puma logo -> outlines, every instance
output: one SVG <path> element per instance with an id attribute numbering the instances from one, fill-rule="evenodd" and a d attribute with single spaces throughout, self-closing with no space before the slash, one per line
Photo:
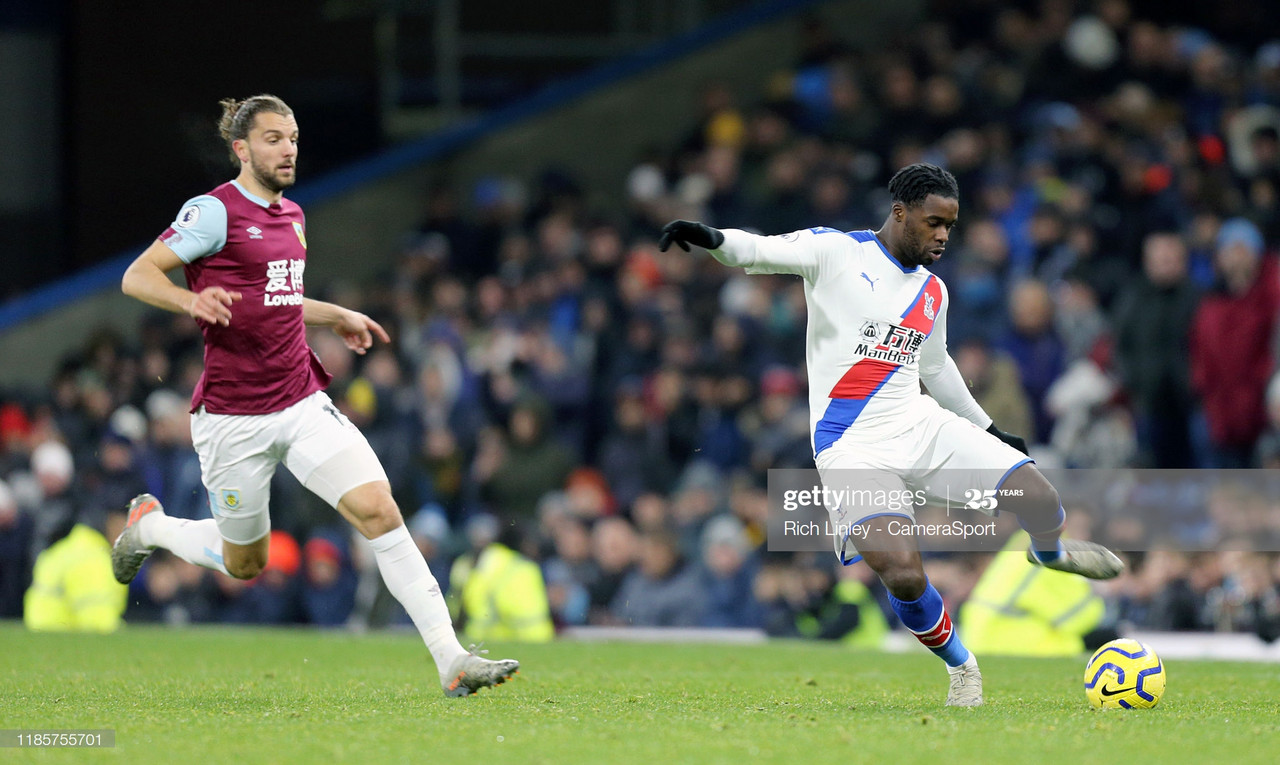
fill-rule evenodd
<path id="1" fill-rule="evenodd" d="M 873 292 L 874 291 L 876 282 L 880 279 L 872 279 L 866 272 L 862 272 L 861 275 L 869 284 Z"/>

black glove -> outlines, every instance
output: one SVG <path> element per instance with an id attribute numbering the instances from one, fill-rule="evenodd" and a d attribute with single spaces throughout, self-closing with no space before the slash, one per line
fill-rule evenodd
<path id="1" fill-rule="evenodd" d="M 682 220 L 676 220 L 665 225 L 658 243 L 660 251 L 666 252 L 673 242 L 686 252 L 690 251 L 689 243 L 707 249 L 717 249 L 724 241 L 724 234 L 718 230 L 698 222 Z"/>
<path id="2" fill-rule="evenodd" d="M 1029 456 L 1029 451 L 1025 439 L 1019 436 L 1005 432 L 999 429 L 992 423 L 987 430 L 987 432 L 1024 454 Z"/>

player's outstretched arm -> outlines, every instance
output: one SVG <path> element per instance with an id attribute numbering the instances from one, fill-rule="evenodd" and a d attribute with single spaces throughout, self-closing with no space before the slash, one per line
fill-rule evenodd
<path id="1" fill-rule="evenodd" d="M 390 342 L 389 335 L 380 324 L 364 314 L 327 302 L 304 298 L 303 303 L 304 322 L 310 326 L 330 326 L 336 334 L 343 339 L 349 349 L 359 354 L 363 354 L 372 346 L 374 334 L 384 342 Z"/>
<path id="2" fill-rule="evenodd" d="M 195 318 L 227 326 L 233 317 L 229 306 L 241 299 L 241 293 L 228 291 L 221 287 L 208 287 L 198 294 L 171 282 L 167 273 L 184 264 L 174 251 L 158 239 L 132 262 L 123 276 L 121 287 L 125 294 L 153 306 L 176 313 L 185 313 Z"/>
<path id="3" fill-rule="evenodd" d="M 812 282 L 816 280 L 820 267 L 820 262 L 839 242 L 833 237 L 821 241 L 809 230 L 778 236 L 762 236 L 737 229 L 716 229 L 699 222 L 678 220 L 667 223 L 658 242 L 659 250 L 666 252 L 673 243 L 690 252 L 690 244 L 708 249 L 717 261 L 727 266 L 745 268 L 748 274 L 796 274 Z"/>
<path id="4" fill-rule="evenodd" d="M 675 220 L 665 225 L 658 242 L 659 249 L 665 253 L 673 242 L 686 252 L 690 252 L 690 244 L 710 250 L 718 249 L 724 243 L 725 237 L 721 231 L 699 222 L 680 220 Z"/>

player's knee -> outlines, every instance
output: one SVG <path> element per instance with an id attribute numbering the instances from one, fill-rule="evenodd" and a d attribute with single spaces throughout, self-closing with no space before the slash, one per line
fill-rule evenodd
<path id="1" fill-rule="evenodd" d="M 922 569 L 904 566 L 891 568 L 879 574 L 886 589 L 897 599 L 907 601 L 917 600 L 924 592 L 927 585 L 927 577 Z"/>
<path id="2" fill-rule="evenodd" d="M 1022 505 L 1027 508 L 1023 515 L 1046 516 L 1056 514 L 1060 504 L 1060 497 L 1056 489 L 1043 478 L 1039 483 L 1028 490 L 1022 499 Z"/>
<path id="3" fill-rule="evenodd" d="M 242 580 L 252 579 L 260 574 L 265 568 L 270 550 L 265 537 L 256 543 L 249 545 L 233 545 L 229 543 L 224 543 L 223 550 L 223 564 L 228 574 L 234 578 Z"/>
<path id="4" fill-rule="evenodd" d="M 1056 510 L 1061 504 L 1061 499 L 1057 490 L 1050 485 L 1046 484 L 1048 489 L 1043 493 L 1041 501 L 1046 508 L 1052 510 Z"/>
<path id="5" fill-rule="evenodd" d="M 360 487 L 342 498 L 342 504 L 359 530 L 368 538 L 375 538 L 393 530 L 404 523 L 398 507 L 389 490 L 382 487 Z"/>
<path id="6" fill-rule="evenodd" d="M 1017 469 L 1001 489 L 1006 496 L 1012 495 L 1011 509 L 1020 515 L 1055 513 L 1060 505 L 1060 497 L 1053 485 L 1037 470 L 1029 464 Z"/>
<path id="7" fill-rule="evenodd" d="M 370 539 L 389 532 L 404 524 L 403 519 L 396 504 L 392 501 L 387 504 L 380 506 L 376 512 L 365 520 L 364 527 Z"/>
<path id="8" fill-rule="evenodd" d="M 265 566 L 265 561 L 250 558 L 237 560 L 233 559 L 227 559 L 223 561 L 228 574 L 234 578 L 241 580 L 253 579 L 261 573 Z"/>

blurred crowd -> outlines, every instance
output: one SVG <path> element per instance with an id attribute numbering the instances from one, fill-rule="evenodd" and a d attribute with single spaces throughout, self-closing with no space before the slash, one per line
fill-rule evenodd
<path id="1" fill-rule="evenodd" d="M 900 165 L 923 160 L 946 166 L 961 182 L 961 220 L 936 271 L 950 285 L 950 348 L 976 397 L 1003 430 L 1026 435 L 1041 465 L 1055 467 L 1251 468 L 1280 466 L 1280 383 L 1273 366 L 1280 287 L 1274 252 L 1280 231 L 1280 41 L 1238 45 L 1197 27 L 1139 17 L 1125 0 L 936 1 L 924 24 L 873 48 L 850 46 L 817 21 L 805 24 L 801 59 L 748 94 L 708 82 L 684 129 L 644 154 L 624 180 L 625 206 L 602 210 L 572 174 L 550 168 L 535 179 L 486 178 L 467 188 L 445 180 L 428 189 L 422 216 L 376 283 L 315 285 L 311 294 L 368 312 L 391 331 L 393 342 L 357 359 L 332 334 L 314 333 L 310 343 L 335 379 L 329 393 L 378 451 L 413 533 L 443 584 L 509 529 L 518 529 L 514 549 L 540 566 L 554 623 L 759 627 L 778 635 L 841 638 L 882 623 L 883 593 L 861 565 L 840 570 L 832 557 L 764 553 L 767 469 L 811 466 L 804 366 L 805 305 L 799 279 L 732 272 L 704 255 L 657 251 L 656 231 L 673 217 L 775 234 L 808 227 L 877 228 L 887 212 L 886 180 Z M 202 363 L 198 328 L 186 316 L 152 315 L 129 337 L 98 331 L 41 391 L 11 391 L 0 408 L 0 615 L 16 617 L 35 556 L 77 520 L 103 531 L 141 490 L 156 494 L 175 517 L 208 518 L 208 502 L 191 445 L 186 403 Z M 158 554 L 131 588 L 126 619 L 377 625 L 405 620 L 380 589 L 368 553 L 334 513 L 281 470 L 273 488 L 271 561 L 261 578 L 239 583 Z M 1107 621 L 1139 627 L 1272 632 L 1280 605 L 1280 558 L 1242 527 L 1230 552 L 1134 554 L 1130 574 L 1106 586 Z M 967 597 L 985 562 L 978 556 L 931 558 L 934 579 L 954 606 Z M 1124 541 L 1120 526 L 1100 524 L 1094 536 Z M 1280 509 L 1264 496 L 1258 524 Z"/>

